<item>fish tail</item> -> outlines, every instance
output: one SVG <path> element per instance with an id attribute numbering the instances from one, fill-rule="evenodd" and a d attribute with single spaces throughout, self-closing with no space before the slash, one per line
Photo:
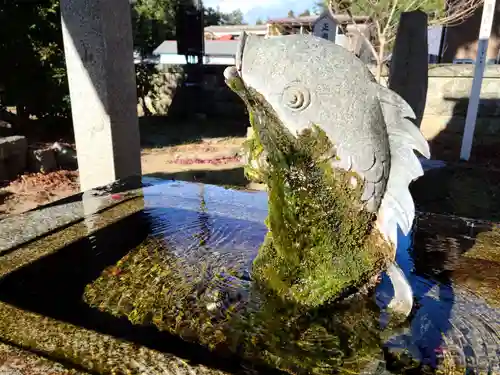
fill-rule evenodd
<path id="1" fill-rule="evenodd" d="M 415 205 L 409 189 L 410 183 L 424 174 L 423 169 L 420 161 L 413 150 L 417 151 L 426 158 L 430 158 L 429 144 L 413 121 L 416 117 L 413 110 L 406 101 L 393 91 L 377 84 L 381 106 L 388 134 L 391 156 L 391 168 L 385 193 L 382 199 L 378 214 L 377 223 L 381 233 L 397 247 L 397 230 L 399 225 L 404 235 L 408 235 L 412 227 L 415 216 Z"/>

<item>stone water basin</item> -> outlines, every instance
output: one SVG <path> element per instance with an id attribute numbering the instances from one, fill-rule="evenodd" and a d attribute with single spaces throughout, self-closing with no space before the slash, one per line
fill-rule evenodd
<path id="1" fill-rule="evenodd" d="M 251 282 L 249 269 L 266 232 L 267 196 L 264 192 L 237 191 L 215 186 L 144 178 L 141 189 L 133 183 L 125 182 L 80 195 L 1 221 L 0 260 L 0 340 L 33 351 L 72 367 L 93 373 L 232 374 L 254 373 L 331 374 L 337 373 L 390 374 L 442 373 L 447 374 L 500 374 L 500 316 L 497 286 L 500 273 L 500 259 L 456 249 L 451 234 L 436 247 L 436 233 L 428 229 L 440 227 L 425 215 L 420 215 L 414 235 L 415 246 L 411 246 L 411 239 L 401 237 L 398 260 L 414 287 L 416 308 L 407 324 L 394 324 L 381 309 L 390 297 L 391 287 L 384 278 L 374 295 L 356 297 L 344 302 L 308 311 L 272 298 Z"/>

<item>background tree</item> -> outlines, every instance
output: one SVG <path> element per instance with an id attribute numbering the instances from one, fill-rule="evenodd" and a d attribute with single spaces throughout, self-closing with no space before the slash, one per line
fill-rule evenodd
<path id="1" fill-rule="evenodd" d="M 241 12 L 240 8 L 229 13 L 221 13 L 221 24 L 226 25 L 242 25 L 246 24 L 244 20 L 244 17 L 242 11 Z"/>
<path id="2" fill-rule="evenodd" d="M 256 25 L 263 25 L 264 23 L 265 22 L 261 19 L 259 17 L 256 21 Z"/>
<path id="3" fill-rule="evenodd" d="M 310 10 L 308 9 L 305 10 L 305 11 L 299 14 L 299 17 L 303 17 L 310 16 L 311 14 Z"/>
<path id="4" fill-rule="evenodd" d="M 17 115 L 22 118 L 27 118 L 30 114 L 41 118 L 52 116 L 56 117 L 69 115 L 69 100 L 62 40 L 61 25 L 58 0 L 48 0 L 36 3 L 31 2 L 9 1 L 0 3 L 0 84 L 4 89 L 3 106 L 9 106 L 16 107 Z"/>
<path id="5" fill-rule="evenodd" d="M 17 117 L 28 118 L 31 114 L 39 118 L 70 119 L 70 105 L 63 46 L 59 0 L 30 1 L 10 0 L 0 2 L 0 87 L 2 88 L 1 109 L 16 107 Z M 134 50 L 147 57 L 162 41 L 175 38 L 175 10 L 178 3 L 185 0 L 133 0 L 131 6 Z M 242 11 L 236 11 L 226 15 L 214 9 L 205 9 L 205 25 L 222 24 L 236 24 L 244 22 Z M 148 90 L 148 81 L 155 70 L 142 64 L 136 64 L 138 83 L 138 89 L 142 94 Z"/>
<path id="6" fill-rule="evenodd" d="M 178 0 L 136 0 L 131 6 L 134 49 L 139 52 L 143 56 L 149 55 L 159 44 L 165 40 L 172 39 L 175 37 L 175 12 Z"/>
<path id="7" fill-rule="evenodd" d="M 387 0 L 380 1 L 376 0 L 357 0 L 353 2 L 349 0 L 325 0 L 323 7 L 330 10 L 332 14 L 339 13 L 348 13 L 352 24 L 356 25 L 353 16 L 358 15 L 369 16 L 374 38 L 371 40 L 358 29 L 358 33 L 362 36 L 366 44 L 370 49 L 376 64 L 376 80 L 380 81 L 382 71 L 382 67 L 385 62 L 387 48 L 394 42 L 401 13 L 417 10 L 427 12 L 430 25 L 436 24 L 450 26 L 458 24 L 470 17 L 474 12 L 483 2 L 482 0 Z"/>
<path id="8" fill-rule="evenodd" d="M 293 10 L 289 10 L 287 16 L 289 18 L 295 18 L 295 15 Z"/>
<path id="9" fill-rule="evenodd" d="M 220 25 L 222 21 L 222 13 L 218 10 L 210 7 L 204 9 L 204 25 L 205 27 L 209 26 Z"/>

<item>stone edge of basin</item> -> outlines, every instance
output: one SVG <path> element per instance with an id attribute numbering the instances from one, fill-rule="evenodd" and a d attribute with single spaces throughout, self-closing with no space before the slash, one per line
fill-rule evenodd
<path id="1" fill-rule="evenodd" d="M 0 242 L 0 254 L 21 246 L 40 237 L 47 235 L 66 226 L 73 224 L 81 220 L 90 215 L 96 214 L 119 204 L 127 200 L 141 196 L 139 189 L 121 194 L 119 198 L 113 195 L 91 195 L 89 199 L 94 200 L 90 207 L 94 208 L 88 211 L 79 197 L 77 201 L 55 205 L 51 204 L 46 207 L 44 206 L 20 214 L 8 216 L 0 220 L 0 227 L 1 231 Z M 74 197 L 79 196 L 76 193 Z"/>
<path id="2" fill-rule="evenodd" d="M 49 358 L 51 361 L 65 363 L 92 373 L 148 373 L 214 375 L 228 375 L 228 373 L 221 370 L 210 368 L 201 364 L 189 364 L 188 361 L 170 354 L 161 352 L 107 335 L 13 307 L 4 303 L 0 303 L 0 333 L 2 341 L 12 344 L 29 352 L 39 353 Z"/>
<path id="3" fill-rule="evenodd" d="M 0 255 L 25 245 L 30 242 L 83 220 L 89 217 L 95 216 L 108 209 L 121 204 L 131 199 L 143 197 L 146 191 L 153 186 L 149 183 L 142 183 L 140 188 L 127 186 L 126 179 L 101 188 L 82 193 L 78 193 L 60 200 L 39 207 L 33 210 L 19 214 L 8 216 L 0 220 Z M 156 185 L 165 184 L 177 185 L 182 181 L 171 180 L 160 180 Z M 235 193 L 245 193 L 252 194 L 257 192 L 236 190 Z M 201 185 L 197 182 L 181 182 L 187 185 Z M 229 190 L 220 186 L 208 184 L 203 185 Z M 169 194 L 173 196 L 178 193 L 174 192 Z"/>
<path id="4" fill-rule="evenodd" d="M 71 364 L 86 371 L 96 373 L 136 373 L 194 374 L 201 375 L 229 375 L 224 371 L 210 368 L 201 364 L 190 364 L 185 360 L 170 354 L 160 352 L 130 343 L 120 339 L 17 308 L 0 301 L 0 341 L 28 351 L 38 353 L 47 357 L 52 361 Z M 27 244 L 20 249 L 7 253 L 0 258 L 0 277 L 15 271 L 25 265 L 57 251 L 78 238 L 89 235 L 89 227 L 81 221 Z M 96 231 L 142 209 L 141 203 L 133 199 L 110 208 L 96 217 L 92 224 L 92 230 Z"/>

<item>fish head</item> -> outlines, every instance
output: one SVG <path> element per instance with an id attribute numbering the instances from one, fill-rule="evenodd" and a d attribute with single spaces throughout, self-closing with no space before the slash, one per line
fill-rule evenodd
<path id="1" fill-rule="evenodd" d="M 374 81 L 373 76 L 360 60 L 352 53 L 330 41 L 310 35 L 300 34 L 265 38 L 255 35 L 243 33 L 237 50 L 235 66 L 227 68 L 224 74 L 228 82 L 233 81 L 231 88 L 239 94 L 250 108 L 265 102 L 292 134 L 296 135 L 313 125 L 329 126 L 324 122 L 342 113 L 342 107 L 348 105 L 345 96 L 351 92 L 345 88 L 353 83 L 346 77 L 355 77 L 360 80 Z M 255 98 L 257 95 L 259 100 L 249 101 L 249 97 Z"/>

